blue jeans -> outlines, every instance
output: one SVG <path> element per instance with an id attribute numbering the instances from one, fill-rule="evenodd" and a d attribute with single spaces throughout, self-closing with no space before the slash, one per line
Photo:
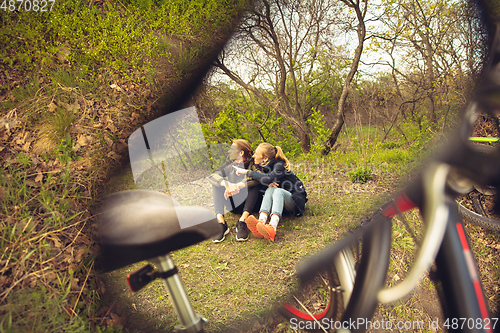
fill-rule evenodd
<path id="1" fill-rule="evenodd" d="M 281 217 L 284 209 L 289 212 L 294 213 L 295 203 L 290 192 L 281 188 L 268 187 L 264 195 L 263 201 L 259 212 L 264 212 L 270 215 L 275 214 Z"/>

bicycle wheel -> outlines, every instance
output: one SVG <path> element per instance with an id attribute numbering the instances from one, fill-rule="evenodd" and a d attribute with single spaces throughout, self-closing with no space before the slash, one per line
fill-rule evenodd
<path id="1" fill-rule="evenodd" d="M 377 305 L 377 292 L 383 287 L 388 266 L 391 234 L 391 219 L 377 213 L 366 226 L 337 242 L 332 246 L 304 261 L 297 268 L 297 274 L 300 280 L 309 282 L 301 285 L 299 291 L 281 309 L 281 314 L 288 319 L 292 329 L 321 332 L 341 328 L 334 326 L 358 318 L 371 318 Z M 351 249 L 352 245 L 357 246 L 358 251 L 361 246 L 361 252 L 357 251 L 356 260 Z M 326 271 L 319 268 L 328 267 Z"/>
<path id="2" fill-rule="evenodd" d="M 297 274 L 300 281 L 309 281 L 301 285 L 299 291 L 285 304 L 281 308 L 281 314 L 288 319 L 292 329 L 299 329 L 307 331 L 325 332 L 331 329 L 345 328 L 343 325 L 359 318 L 372 318 L 377 305 L 377 292 L 383 288 L 388 267 L 391 241 L 391 219 L 380 214 L 376 214 L 367 225 L 335 243 L 328 248 L 303 261 L 297 268 Z M 355 261 L 351 246 L 356 246 L 358 250 Z M 361 332 L 365 329 L 353 329 L 353 332 Z"/>
<path id="3" fill-rule="evenodd" d="M 468 209 L 461 204 L 459 204 L 459 211 L 461 218 L 465 221 L 487 229 L 493 231 L 500 231 L 500 220 L 481 215 L 475 212 Z"/>
<path id="4" fill-rule="evenodd" d="M 469 192 L 467 196 L 469 200 L 471 200 L 474 211 L 470 210 L 459 202 L 459 211 L 461 218 L 465 221 L 487 229 L 493 231 L 500 231 L 500 220 L 495 218 L 488 217 L 487 212 L 484 207 L 481 197 L 487 196 L 491 197 L 497 194 L 490 188 L 480 188 L 478 187 Z M 474 145 L 475 149 L 484 154 L 490 154 L 497 148 L 492 146 L 480 145 Z"/>
<path id="5" fill-rule="evenodd" d="M 288 303 L 283 305 L 281 313 L 289 322 L 292 328 L 304 330 L 312 332 L 322 332 L 329 327 L 330 320 L 339 320 L 350 299 L 354 284 L 356 272 L 355 271 L 355 261 L 352 251 L 348 249 L 343 249 L 333 260 L 333 264 L 329 269 L 322 273 L 315 276 L 313 280 L 302 286 L 298 292 L 291 297 Z M 329 321 L 326 326 L 324 320 Z"/>

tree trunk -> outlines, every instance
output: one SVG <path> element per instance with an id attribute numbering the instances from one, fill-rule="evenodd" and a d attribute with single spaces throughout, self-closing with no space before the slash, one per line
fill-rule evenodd
<path id="1" fill-rule="evenodd" d="M 358 41 L 358 45 L 356 49 L 353 61 L 349 72 L 344 83 L 341 96 L 338 105 L 338 110 L 335 122 L 333 126 L 330 134 L 324 145 L 324 148 L 321 154 L 325 155 L 329 154 L 337 139 L 345 120 L 345 106 L 352 80 L 357 70 L 363 50 L 363 45 L 366 34 L 366 28 L 364 22 L 364 17 L 365 17 L 368 5 L 367 1 L 365 2 L 365 6 L 362 11 L 359 0 L 355 4 L 353 0 L 342 0 L 347 6 L 353 8 L 356 13 L 358 21 L 357 29 Z"/>
<path id="2" fill-rule="evenodd" d="M 325 144 L 324 150 L 323 150 L 322 154 L 325 155 L 329 154 L 336 141 L 344 123 L 344 117 L 343 113 L 338 113 L 336 120 L 332 128 L 332 131 L 328 139 Z"/>

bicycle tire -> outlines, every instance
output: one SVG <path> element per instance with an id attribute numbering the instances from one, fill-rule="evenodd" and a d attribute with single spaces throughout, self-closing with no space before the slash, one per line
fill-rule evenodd
<path id="1" fill-rule="evenodd" d="M 500 220 L 494 218 L 490 218 L 476 213 L 459 204 L 459 213 L 462 219 L 465 221 L 492 231 L 500 231 Z"/>
<path id="2" fill-rule="evenodd" d="M 475 206 L 476 212 L 470 210 L 464 206 L 459 202 L 459 213 L 462 219 L 467 222 L 492 231 L 500 231 L 500 220 L 493 218 L 488 217 L 485 212 L 484 208 L 481 202 L 480 203 L 477 197 L 475 201 L 473 198 L 473 205 Z M 485 154 L 489 154 L 494 152 L 494 151 L 499 148 L 495 147 L 486 145 L 474 145 L 474 148 L 478 151 Z M 480 193 L 484 193 L 483 189 L 479 188 L 477 189 Z"/>
<path id="3" fill-rule="evenodd" d="M 334 263 L 324 272 L 318 275 L 310 282 L 305 285 L 301 286 L 300 290 L 293 296 L 288 303 L 284 304 L 280 311 L 282 316 L 289 321 L 291 326 L 305 331 L 314 332 L 323 332 L 321 325 L 323 319 L 332 320 L 340 320 L 342 314 L 350 299 L 355 279 L 355 261 L 352 251 L 348 249 L 344 249 L 333 260 Z"/>
<path id="4" fill-rule="evenodd" d="M 318 274 L 313 274 L 308 277 L 310 268 L 313 272 L 318 262 L 324 263 L 322 267 L 329 267 L 325 274 L 329 276 L 329 294 L 328 305 L 324 309 L 313 312 L 304 311 L 295 304 L 291 303 L 283 305 L 280 312 L 288 320 L 293 329 L 299 329 L 312 332 L 323 332 L 328 329 L 340 328 L 332 325 L 343 325 L 359 318 L 372 318 L 377 305 L 377 293 L 384 285 L 389 262 L 389 257 L 392 220 L 382 215 L 379 215 L 363 228 L 361 243 L 357 243 L 358 249 L 361 244 L 361 251 L 359 260 L 354 260 L 353 252 L 347 245 L 331 259 L 328 249 L 315 255 L 313 259 L 309 260 L 312 264 L 308 265 L 306 260 L 300 268 L 300 274 L 302 281 L 313 281 L 312 285 L 318 282 Z M 310 300 L 309 284 L 301 285 L 299 292 L 305 300 Z M 353 329 L 353 332 L 361 332 L 365 329 Z M 346 288 L 353 291 L 349 294 L 345 293 Z M 303 327 L 298 327 L 295 323 L 301 323 Z M 327 264 L 333 260 L 332 266 Z M 351 240 L 345 241 L 348 245 Z"/>

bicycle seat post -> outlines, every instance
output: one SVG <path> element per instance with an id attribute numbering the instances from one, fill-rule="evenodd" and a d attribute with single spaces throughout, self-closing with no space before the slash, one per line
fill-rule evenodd
<path id="1" fill-rule="evenodd" d="M 156 265 L 159 272 L 164 274 L 163 280 L 167 289 L 177 316 L 180 322 L 180 325 L 176 326 L 176 332 L 196 333 L 203 332 L 203 325 L 208 321 L 201 316 L 196 315 L 187 294 L 174 262 L 170 255 L 167 254 L 151 260 Z"/>

